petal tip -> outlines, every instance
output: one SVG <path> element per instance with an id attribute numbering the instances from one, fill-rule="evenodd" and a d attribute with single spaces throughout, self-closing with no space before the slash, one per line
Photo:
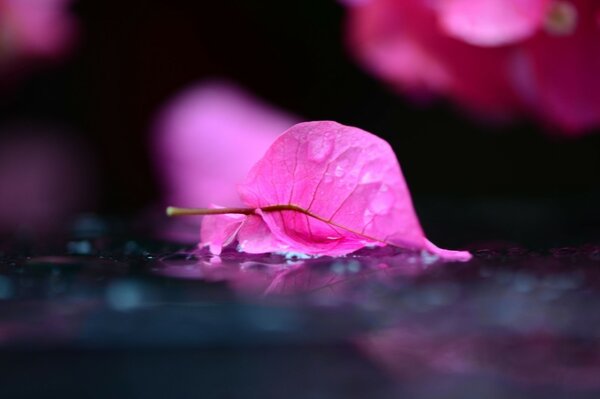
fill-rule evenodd
<path id="1" fill-rule="evenodd" d="M 450 250 L 446 250 L 438 247 L 427 239 L 425 249 L 429 252 L 440 257 L 442 259 L 446 261 L 450 261 L 465 262 L 471 260 L 473 256 L 470 252 L 466 251 Z"/>

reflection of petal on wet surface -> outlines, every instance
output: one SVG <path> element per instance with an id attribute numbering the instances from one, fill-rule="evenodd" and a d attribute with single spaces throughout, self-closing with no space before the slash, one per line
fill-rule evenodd
<path id="1" fill-rule="evenodd" d="M 398 383 L 419 384 L 432 378 L 502 381 L 530 386 L 558 386 L 586 391 L 600 389 L 600 317 L 595 316 L 595 303 L 583 294 L 594 268 L 587 268 L 596 261 L 597 247 L 583 248 L 558 248 L 542 254 L 516 248 L 475 251 L 477 259 L 467 264 L 441 267 L 423 254 L 395 253 L 388 249 L 366 250 L 350 257 L 298 259 L 291 261 L 277 255 L 260 256 L 241 262 L 239 252 L 225 252 L 218 266 L 210 265 L 210 256 L 198 262 L 204 272 L 195 276 L 203 280 L 219 279 L 247 299 L 286 298 L 285 304 L 314 306 L 338 311 L 351 308 L 363 313 L 373 330 L 354 339 L 358 349 L 376 364 L 381 365 Z"/>
<path id="2" fill-rule="evenodd" d="M 381 397 L 528 398 L 558 397 L 553 392 L 566 392 L 561 398 L 595 398 L 600 372 L 599 245 L 562 248 L 536 252 L 501 244 L 476 252 L 471 262 L 447 264 L 420 253 L 398 252 L 388 248 L 361 251 L 351 256 L 302 259 L 297 256 L 242 254 L 230 249 L 216 257 L 203 250 L 182 251 L 180 246 L 125 236 L 123 240 L 105 237 L 113 227 L 88 218 L 76 225 L 74 236 L 62 241 L 62 250 L 28 249 L 30 255 L 9 255 L 23 251 L 22 243 L 0 241 L 0 348 L 31 346 L 99 349 L 162 348 L 203 348 L 249 348 L 262 356 L 266 347 L 304 352 L 305 347 L 316 347 L 318 351 L 335 349 L 358 357 L 402 394 Z M 313 372 L 325 373 L 333 367 L 349 381 L 347 366 L 337 369 L 327 356 Z M 32 362 L 28 353 L 22 358 L 30 371 Z"/>
<path id="3" fill-rule="evenodd" d="M 282 255 L 273 254 L 249 256 L 232 251 L 226 251 L 220 256 L 215 256 L 203 251 L 188 254 L 183 253 L 163 258 L 154 265 L 153 272 L 164 276 L 176 278 L 209 281 L 225 281 L 235 290 L 241 293 L 269 296 L 307 295 L 319 298 L 328 297 L 346 300 L 351 291 L 367 284 L 389 284 L 391 279 L 398 277 L 415 277 L 434 266 L 427 255 L 411 253 L 387 248 L 360 251 L 356 256 L 337 258 L 326 257 L 303 259 L 295 257 L 289 259 Z"/>

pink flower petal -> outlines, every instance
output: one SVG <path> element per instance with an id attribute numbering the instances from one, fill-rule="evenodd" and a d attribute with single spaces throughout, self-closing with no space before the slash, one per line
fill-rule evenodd
<path id="1" fill-rule="evenodd" d="M 24 59 L 36 57 L 49 57 L 60 56 L 72 46 L 77 29 L 77 25 L 75 20 L 68 10 L 71 0 L 0 0 L 0 66 L 2 70 L 10 66 L 14 66 L 15 62 Z"/>
<path id="2" fill-rule="evenodd" d="M 293 211 L 262 213 L 263 218 L 278 238 L 289 243 L 293 250 L 310 253 L 321 252 L 336 255 L 352 252 L 367 244 L 380 245 L 390 236 L 401 231 L 403 246 L 414 247 L 422 246 L 423 235 L 411 203 L 407 188 L 392 150 L 386 142 L 364 131 L 332 122 L 310 122 L 296 125 L 274 142 L 261 161 L 256 164 L 240 189 L 242 199 L 247 206 L 259 208 L 275 204 L 294 204 L 328 221 L 324 222 Z"/>
<path id="3" fill-rule="evenodd" d="M 244 215 L 230 214 L 226 214 L 224 215 L 216 215 L 204 218 L 201 225 L 201 233 L 200 231 L 201 240 L 200 247 L 207 246 L 213 254 L 217 255 L 221 254 L 222 248 L 233 242 L 245 219 Z"/>
<path id="4" fill-rule="evenodd" d="M 1 128 L 0 153 L 0 233 L 26 232 L 31 233 L 51 233 L 62 228 L 79 212 L 91 209 L 94 203 L 94 165 L 93 158 L 88 148 L 77 140 L 71 139 L 59 129 L 46 127 L 34 127 L 27 124 Z"/>
<path id="5" fill-rule="evenodd" d="M 574 33 L 562 36 L 554 36 L 550 33 L 535 40 L 527 45 L 527 61 L 532 73 L 532 82 L 535 92 L 535 100 L 532 104 L 532 110 L 551 125 L 557 125 L 569 134 L 577 134 L 598 126 L 600 122 L 600 80 L 598 72 L 600 68 L 600 30 L 594 18 L 579 18 Z M 580 16 L 590 15 L 597 9 L 594 5 L 579 1 L 577 11 Z"/>
<path id="6" fill-rule="evenodd" d="M 511 66 L 511 49 L 504 47 L 487 48 L 475 46 L 450 36 L 440 27 L 438 11 L 421 0 L 406 0 L 401 2 L 394 0 L 371 0 L 363 5 L 351 7 L 349 11 L 348 30 L 351 49 L 370 71 L 404 92 L 417 95 L 444 94 L 456 99 L 471 109 L 495 116 L 502 116 L 513 113 L 521 107 L 506 72 Z"/>
<path id="7" fill-rule="evenodd" d="M 400 83 L 406 88 L 411 89 L 441 91 L 446 89 L 450 83 L 451 77 L 446 69 L 439 61 L 436 56 L 414 38 L 420 26 L 429 26 L 429 32 L 435 29 L 435 15 L 431 10 L 412 0 L 406 1 L 401 5 L 393 0 L 374 0 L 353 6 L 349 10 L 348 31 L 350 48 L 373 72 L 396 84 Z"/>
<path id="8" fill-rule="evenodd" d="M 482 46 L 497 46 L 512 43 L 532 36 L 542 24 L 549 4 L 549 0 L 439 0 L 438 7 L 441 25 L 448 34 L 471 44 Z"/>
<path id="9" fill-rule="evenodd" d="M 260 216 L 252 215 L 246 216 L 246 218 L 238 234 L 239 249 L 248 253 L 264 253 L 285 251 L 288 249 L 286 245 L 274 237 L 266 224 Z"/>
<path id="10" fill-rule="evenodd" d="M 431 250 L 443 257 L 465 260 L 471 257 L 467 252 L 442 251 L 428 242 L 424 235 L 412 205 L 410 195 L 394 153 L 387 142 L 363 130 L 328 121 L 299 123 L 280 136 L 270 147 L 263 158 L 257 162 L 239 188 L 242 201 L 264 219 L 265 226 L 258 223 L 250 229 L 254 236 L 265 236 L 267 245 L 261 243 L 256 246 L 267 249 L 274 242 L 288 251 L 319 255 L 343 255 L 367 246 L 381 246 L 389 244 L 413 250 Z M 289 206 L 282 210 L 268 210 L 274 206 Z M 246 237 L 243 248 L 248 247 L 250 239 Z M 220 228 L 217 224 L 206 229 Z M 247 218 L 257 218 L 253 214 Z"/>
<path id="11" fill-rule="evenodd" d="M 348 35 L 351 49 L 367 69 L 402 92 L 420 97 L 436 94 L 445 95 L 471 110 L 498 120 L 527 113 L 538 118 L 553 130 L 557 128 L 571 135 L 581 134 L 600 126 L 599 97 L 600 79 L 597 73 L 600 63 L 598 44 L 600 40 L 599 3 L 585 0 L 369 0 L 361 2 L 348 3 Z"/>

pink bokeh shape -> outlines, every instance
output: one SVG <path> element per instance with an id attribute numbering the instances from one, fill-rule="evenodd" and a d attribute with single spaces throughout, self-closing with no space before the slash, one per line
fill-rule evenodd
<path id="1" fill-rule="evenodd" d="M 241 182 L 249 169 L 264 153 L 275 137 L 295 123 L 294 117 L 267 105 L 230 83 L 214 81 L 197 84 L 185 90 L 170 101 L 159 115 L 155 128 L 154 149 L 157 166 L 164 193 L 164 201 L 171 205 L 192 207 L 204 206 L 208 204 L 225 204 L 232 206 L 241 204 L 235 185 Z"/>
<path id="2" fill-rule="evenodd" d="M 546 0 L 370 0 L 348 3 L 347 33 L 350 50 L 369 71 L 403 93 L 422 95 L 441 94 L 478 113 L 498 119 L 527 115 L 532 116 L 552 130 L 558 130 L 572 136 L 580 135 L 597 127 L 600 123 L 600 76 L 596 72 L 600 63 L 600 26 L 598 19 L 600 3 L 589 0 L 552 1 Z"/>
<path id="3" fill-rule="evenodd" d="M 48 233 L 64 228 L 78 212 L 89 211 L 94 204 L 95 177 L 93 160 L 87 148 L 77 140 L 69 139 L 67 134 L 45 127 L 14 126 L 2 128 L 2 139 L 0 143 L 0 233 Z"/>
<path id="4" fill-rule="evenodd" d="M 448 34 L 471 44 L 485 46 L 495 46 L 508 44 L 527 38 L 534 34 L 543 21 L 551 0 L 442 0 L 437 3 L 441 26 Z"/>
<path id="5" fill-rule="evenodd" d="M 41 58 L 56 58 L 65 54 L 73 44 L 76 36 L 77 28 L 76 20 L 71 14 L 68 9 L 72 2 L 71 0 L 0 0 L 0 71 L 5 71 L 20 65 L 22 61 Z"/>

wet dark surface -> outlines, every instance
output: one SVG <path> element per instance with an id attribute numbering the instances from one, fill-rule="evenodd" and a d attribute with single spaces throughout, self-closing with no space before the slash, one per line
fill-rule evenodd
<path id="1" fill-rule="evenodd" d="M 570 247 L 543 245 L 575 228 L 582 221 L 548 223 L 525 247 L 509 239 L 494 241 L 454 235 L 448 242 L 469 242 L 475 259 L 466 263 L 445 263 L 426 253 L 406 253 L 391 249 L 365 250 L 348 257 L 307 259 L 280 255 L 246 256 L 229 249 L 217 258 L 188 245 L 157 239 L 128 223 L 88 216 L 80 218 L 69 234 L 41 239 L 20 235 L 4 239 L 0 247 L 0 387 L 2 398 L 67 397 L 215 397 L 362 398 L 367 397 L 462 398 L 597 398 L 600 393 L 600 249 L 589 217 L 580 235 L 570 235 Z M 513 225 L 500 233 L 527 232 L 528 227 Z M 473 226 L 490 226 L 483 217 L 464 222 Z M 452 225 L 452 217 L 446 217 L 440 225 Z"/>

